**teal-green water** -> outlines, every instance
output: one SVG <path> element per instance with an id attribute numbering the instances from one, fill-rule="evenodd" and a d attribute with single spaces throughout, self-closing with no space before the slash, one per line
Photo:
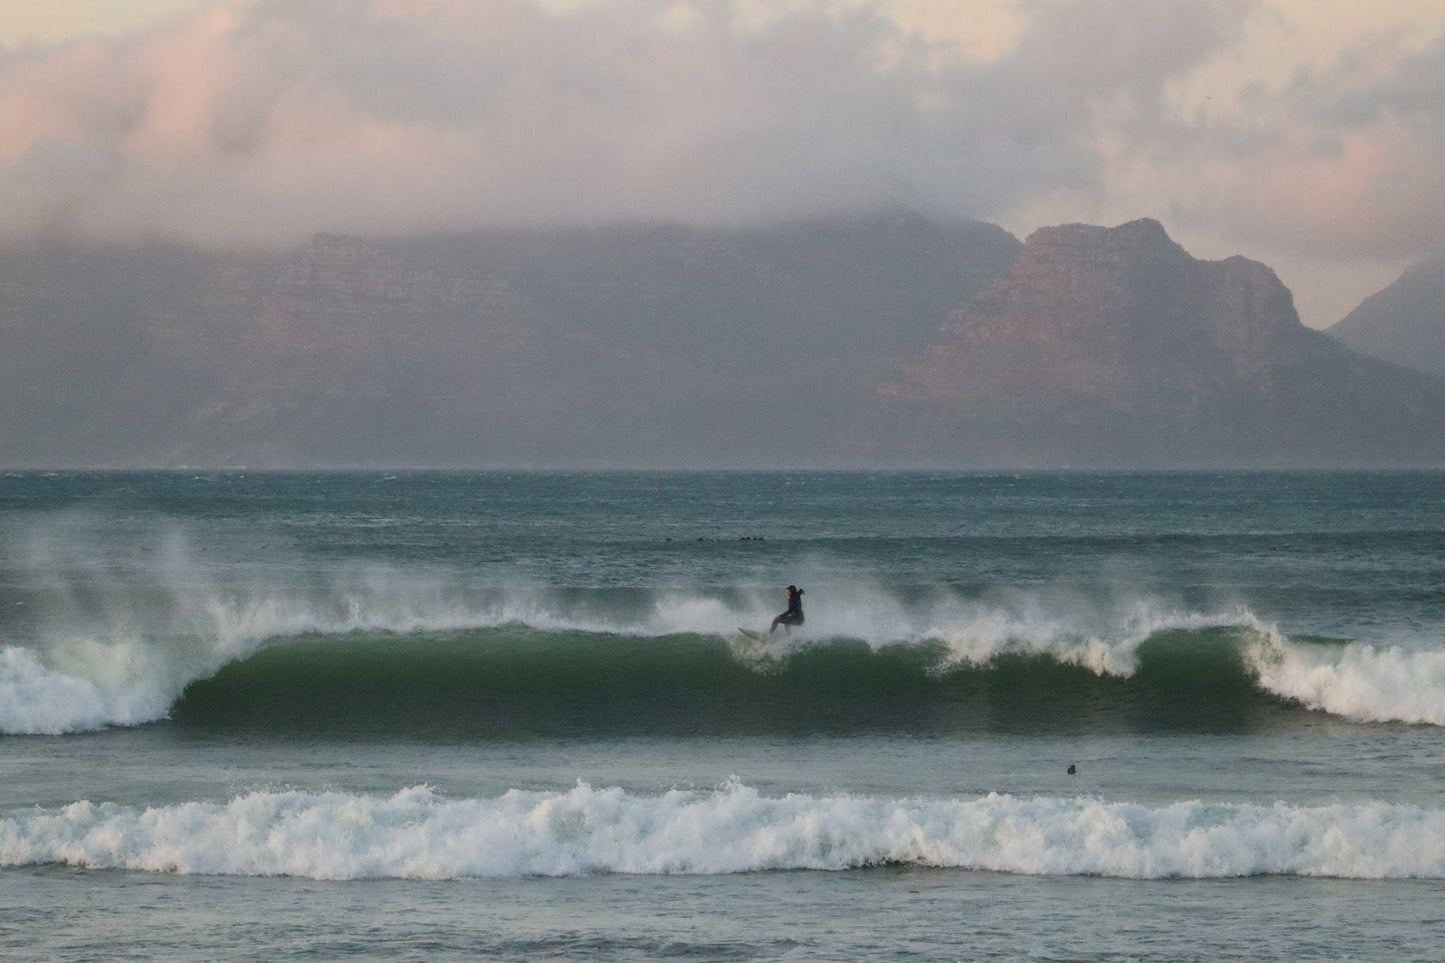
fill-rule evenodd
<path id="1" fill-rule="evenodd" d="M 1445 872 L 1445 571 L 1445 473 L 62 473 L 0 476 L 0 924 L 5 958 L 578 957 L 820 958 L 1436 958 Z M 791 582 L 805 587 L 806 625 L 759 645 L 737 631 L 765 628 Z"/>

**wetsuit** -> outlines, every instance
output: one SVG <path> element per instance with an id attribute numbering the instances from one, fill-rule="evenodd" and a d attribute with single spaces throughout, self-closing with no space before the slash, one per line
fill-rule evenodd
<path id="1" fill-rule="evenodd" d="M 776 630 L 777 626 L 781 624 L 789 628 L 796 625 L 800 626 L 804 624 L 804 615 L 801 602 L 801 597 L 805 592 L 800 589 L 789 590 L 788 605 L 787 610 L 775 618 L 770 629 L 770 633 Z"/>

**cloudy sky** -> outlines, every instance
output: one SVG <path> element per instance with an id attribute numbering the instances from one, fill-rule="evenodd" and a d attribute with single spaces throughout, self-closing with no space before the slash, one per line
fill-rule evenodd
<path id="1" fill-rule="evenodd" d="M 109 239 L 169 237 L 216 246 L 289 244 L 320 230 L 363 233 L 639 219 L 729 223 L 893 205 L 997 221 L 1022 236 L 1043 224 L 1155 217 L 1199 257 L 1244 254 L 1271 263 L 1294 290 L 1306 324 L 1328 325 L 1445 239 L 1445 3 L 1434 0 L 548 0 L 53 0 L 0 6 L 0 244 L 53 233 Z"/>

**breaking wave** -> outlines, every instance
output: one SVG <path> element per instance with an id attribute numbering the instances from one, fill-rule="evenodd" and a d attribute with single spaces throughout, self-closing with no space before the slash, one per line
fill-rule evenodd
<path id="1" fill-rule="evenodd" d="M 340 793 L 254 792 L 223 803 L 195 802 L 149 808 L 83 801 L 61 808 L 27 810 L 0 818 L 0 866 L 53 864 L 190 874 L 305 877 L 318 879 L 555 876 L 604 873 L 712 874 L 783 870 L 837 870 L 896 864 L 1033 874 L 1203 878 L 1277 874 L 1354 878 L 1445 878 L 1445 811 L 1379 803 L 1308 806 L 1179 802 L 1158 807 L 1085 798 L 1022 798 L 997 794 L 971 799 L 877 799 L 845 795 L 769 797 L 733 780 L 712 792 L 671 791 L 656 797 L 579 784 L 569 792 L 510 792 L 493 799 L 447 799 L 424 785 L 405 789 L 388 798 Z"/>
<path id="2" fill-rule="evenodd" d="M 239 584 L 234 566 L 217 582 L 180 539 L 159 543 L 132 567 L 105 568 L 76 549 L 33 566 L 30 594 L 7 595 L 0 618 L 0 733 L 61 734 L 172 719 L 179 724 L 461 732 L 474 735 L 585 731 L 843 731 L 860 728 L 1216 728 L 1268 724 L 1301 706 L 1353 721 L 1445 724 L 1445 651 L 1291 639 L 1245 609 L 1197 611 L 1130 595 L 1091 598 L 1065 591 L 997 589 L 971 596 L 946 587 L 832 586 L 798 635 L 757 644 L 741 637 L 736 626 L 765 626 L 777 602 L 770 591 L 473 587 L 455 573 L 358 568 Z"/>
<path id="3" fill-rule="evenodd" d="M 590 616 L 539 596 L 505 599 L 488 606 L 439 605 L 414 597 L 400 606 L 374 595 L 353 596 L 324 608 L 272 600 L 247 606 L 213 600 L 188 635 L 63 638 L 49 644 L 0 647 L 0 730 L 13 734 L 57 734 L 171 719 L 178 723 L 306 730 L 344 728 L 481 735 L 573 732 L 913 729 L 1217 729 L 1267 725 L 1300 706 L 1356 722 L 1445 723 L 1445 652 L 1353 643 L 1292 640 L 1248 612 L 1180 613 L 1138 605 L 1122 614 L 1066 620 L 981 601 L 886 611 L 865 619 L 809 622 L 808 633 L 758 644 L 743 638 L 731 627 L 762 622 L 765 610 L 709 597 L 654 599 L 652 612 L 635 617 Z"/>

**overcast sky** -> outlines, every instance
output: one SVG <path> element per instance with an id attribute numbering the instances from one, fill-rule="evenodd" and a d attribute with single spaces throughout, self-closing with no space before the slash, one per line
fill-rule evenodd
<path id="1" fill-rule="evenodd" d="M 373 233 L 633 219 L 728 223 L 894 205 L 996 221 L 1023 237 L 1042 224 L 1156 217 L 1198 257 L 1244 254 L 1270 263 L 1294 290 L 1306 324 L 1328 325 L 1445 239 L 1445 2 L 1437 0 L 718 0 L 53 0 L 0 7 L 0 241 L 47 232 L 116 239 L 164 236 L 222 246 L 291 243 L 318 231 Z"/>

